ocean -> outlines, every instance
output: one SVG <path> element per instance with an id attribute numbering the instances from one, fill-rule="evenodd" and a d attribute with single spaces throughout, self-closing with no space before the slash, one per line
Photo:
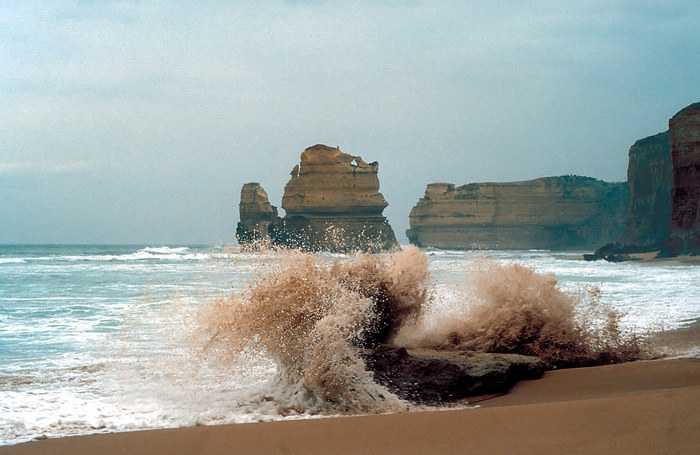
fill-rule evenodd
<path id="1" fill-rule="evenodd" d="M 39 438 L 128 430 L 300 418 L 347 412 L 298 404 L 299 394 L 313 394 L 312 386 L 297 387 L 293 380 L 282 387 L 279 371 L 285 355 L 274 352 L 263 330 L 246 336 L 244 349 L 228 351 L 225 345 L 230 339 L 220 333 L 235 324 L 245 305 L 217 314 L 231 296 L 244 296 L 259 283 L 269 286 L 267 294 L 257 300 L 274 303 L 289 298 L 272 278 L 289 258 L 302 269 L 355 261 L 354 256 L 323 254 L 310 256 L 284 252 L 241 252 L 235 246 L 169 245 L 0 245 L 0 444 L 12 444 Z M 674 260 L 618 263 L 582 261 L 582 252 L 520 251 L 451 251 L 406 249 L 415 261 L 428 263 L 423 285 L 430 312 L 444 314 L 471 304 L 474 271 L 492 264 L 519 264 L 541 276 L 550 276 L 558 290 L 576 300 L 580 316 L 599 308 L 618 312 L 621 331 L 647 339 L 660 332 L 687 327 L 700 318 L 700 262 Z M 314 292 L 327 285 L 328 273 L 285 280 L 303 288 L 318 279 Z M 348 312 L 343 291 L 337 291 L 331 298 L 320 297 L 335 313 Z M 240 315 L 248 329 L 270 323 L 272 313 Z M 700 339 L 672 356 L 699 356 Z M 489 281 L 512 279 L 506 273 L 490 270 Z M 338 319 L 326 330 L 341 332 L 349 327 Z M 367 412 L 369 408 L 361 406 L 348 412 Z M 398 259 L 390 259 L 391 267 L 400 268 Z M 409 268 L 400 269 L 401 276 L 410 276 Z M 363 299 L 349 296 L 354 305 Z M 304 375 L 303 366 L 295 374 Z"/>

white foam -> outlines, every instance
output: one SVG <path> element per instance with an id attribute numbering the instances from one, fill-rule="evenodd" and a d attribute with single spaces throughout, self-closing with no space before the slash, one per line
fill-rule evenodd
<path id="1" fill-rule="evenodd" d="M 23 258 L 16 258 L 10 257 L 8 258 L 0 258 L 0 264 L 23 263 L 27 261 Z"/>

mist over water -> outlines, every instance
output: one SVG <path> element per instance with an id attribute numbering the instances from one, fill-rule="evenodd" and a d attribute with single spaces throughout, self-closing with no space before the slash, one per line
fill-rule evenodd
<path id="1" fill-rule="evenodd" d="M 529 352 L 555 359 L 564 352 L 587 354 L 606 351 L 638 356 L 633 340 L 655 339 L 661 330 L 688 326 L 700 316 L 700 265 L 675 262 L 614 264 L 581 262 L 579 254 L 542 251 L 492 252 L 421 251 L 411 247 L 389 255 L 309 255 L 285 251 L 240 252 L 234 248 L 138 246 L 34 247 L 0 247 L 0 441 L 12 443 L 37 437 L 134 429 L 306 417 L 317 414 L 370 413 L 405 410 L 411 407 L 374 382 L 357 354 L 373 333 L 383 333 L 390 342 L 408 346 Z M 674 355 L 697 355 L 697 330 L 665 352 Z"/>

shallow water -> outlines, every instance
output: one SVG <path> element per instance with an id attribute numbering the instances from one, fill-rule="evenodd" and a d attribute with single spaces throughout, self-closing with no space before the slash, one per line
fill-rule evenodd
<path id="1" fill-rule="evenodd" d="M 288 411 L 282 416 L 277 404 L 266 395 L 277 370 L 272 360 L 253 352 L 242 361 L 226 362 L 219 357 L 202 354 L 198 314 L 214 300 L 241 293 L 280 259 L 272 253 L 240 253 L 233 249 L 198 246 L 135 246 L 0 246 L 0 442 L 10 444 L 38 437 L 135 429 L 304 417 Z M 580 252 L 518 251 L 426 251 L 431 276 L 428 287 L 436 308 L 455 306 L 469 291 L 468 278 L 475 263 L 497 261 L 522 264 L 542 274 L 554 274 L 561 289 L 571 293 L 598 287 L 602 306 L 623 312 L 622 327 L 643 336 L 688 325 L 700 317 L 700 265 L 673 261 L 619 264 L 582 262 Z M 337 255 L 319 255 L 319 260 L 347 259 Z"/>

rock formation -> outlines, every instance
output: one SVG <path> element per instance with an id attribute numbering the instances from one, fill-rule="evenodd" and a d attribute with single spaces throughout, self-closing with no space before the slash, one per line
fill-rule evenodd
<path id="1" fill-rule="evenodd" d="M 637 141 L 629 150 L 629 161 L 627 173 L 628 179 L 628 207 L 624 233 L 620 240 L 621 244 L 644 249 L 657 246 L 668 238 L 670 228 L 671 208 L 671 190 L 673 179 L 673 169 L 669 144 L 669 132 L 667 131 Z"/>
<path id="2" fill-rule="evenodd" d="M 429 183 L 424 196 L 412 210 L 409 217 L 410 225 L 407 235 L 411 243 L 419 246 L 458 249 L 484 248 L 497 249 L 581 249 L 594 248 L 602 241 L 615 241 L 622 233 L 626 211 L 627 193 L 626 183 L 609 183 L 587 177 L 573 176 L 541 178 L 527 181 L 503 183 L 474 183 L 458 187 L 448 183 Z"/>
<path id="3" fill-rule="evenodd" d="M 546 365 L 540 358 L 511 354 L 497 354 L 473 352 L 445 351 L 422 349 L 408 351 L 404 348 L 385 345 L 381 345 L 373 350 L 363 355 L 368 369 L 374 373 L 375 380 L 386 387 L 397 396 L 415 403 L 428 404 L 439 404 L 471 396 L 507 392 L 517 381 L 540 378 L 545 373 Z"/>
<path id="4" fill-rule="evenodd" d="M 245 183 L 241 190 L 241 194 L 239 208 L 240 221 L 237 226 L 236 235 L 238 242 L 242 244 L 251 243 L 268 238 L 271 225 L 278 220 L 277 208 L 271 205 L 269 202 L 267 193 L 258 182 Z"/>
<path id="5" fill-rule="evenodd" d="M 660 253 L 661 257 L 682 254 L 700 254 L 700 103 L 695 103 L 680 111 L 669 120 L 669 131 L 637 141 L 630 150 L 628 172 L 629 195 L 628 212 L 624 233 L 618 242 L 606 244 L 594 253 L 583 255 L 586 260 L 604 259 L 615 262 L 636 259 L 636 253 Z"/>
<path id="6" fill-rule="evenodd" d="M 311 251 L 347 252 L 352 251 L 380 251 L 396 248 L 398 244 L 393 231 L 382 213 L 388 204 L 379 191 L 378 162 L 367 163 L 360 157 L 344 153 L 338 149 L 319 144 L 308 148 L 302 153 L 300 163 L 293 168 L 290 179 L 285 188 L 282 206 L 286 213 L 284 218 L 274 220 L 268 224 L 268 235 L 271 243 Z M 256 206 L 252 212 L 254 224 L 259 213 Z M 243 192 L 241 206 L 241 223 L 243 223 Z M 265 222 L 270 211 L 265 207 Z"/>
<path id="7" fill-rule="evenodd" d="M 669 122 L 672 161 L 673 165 L 673 184 L 671 196 L 671 225 L 670 248 L 672 254 L 700 254 L 700 103 L 695 103 L 682 110 L 672 117 Z"/>

